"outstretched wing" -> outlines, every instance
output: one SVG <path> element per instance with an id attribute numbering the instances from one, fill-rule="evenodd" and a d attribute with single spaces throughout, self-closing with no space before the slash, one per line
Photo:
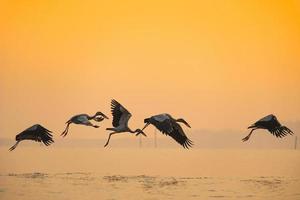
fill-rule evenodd
<path id="1" fill-rule="evenodd" d="M 38 125 L 38 127 L 36 131 L 36 135 L 37 133 L 39 140 L 40 138 L 40 142 L 42 142 L 47 146 L 52 144 L 53 142 L 54 144 L 53 135 L 50 133 L 52 133 L 51 131 L 40 125 Z"/>
<path id="2" fill-rule="evenodd" d="M 266 116 L 256 122 L 252 125 L 247 128 L 257 128 L 270 129 L 281 126 L 281 125 L 275 116 L 271 114 L 271 115 Z"/>
<path id="3" fill-rule="evenodd" d="M 293 133 L 290 129 L 284 126 L 282 126 L 275 115 L 271 114 L 271 115 L 266 116 L 263 118 L 254 123 L 252 126 L 248 127 L 249 128 L 259 128 L 266 129 L 275 136 L 280 138 L 285 136 L 289 134 L 292 135 Z"/>
<path id="4" fill-rule="evenodd" d="M 293 132 L 288 128 L 284 126 L 279 126 L 281 127 L 276 127 L 275 129 L 269 130 L 274 136 L 282 138 L 283 137 L 287 136 L 288 134 L 293 135 Z"/>
<path id="5" fill-rule="evenodd" d="M 172 118 L 169 115 L 165 114 L 160 114 L 162 115 L 157 115 L 152 117 L 148 119 L 148 123 L 150 123 L 155 126 L 158 130 L 164 134 L 169 136 L 173 138 L 174 140 L 185 148 L 188 148 L 192 146 L 193 144 L 191 140 L 186 136 L 181 126 Z"/>
<path id="6" fill-rule="evenodd" d="M 272 115 L 269 115 L 261 119 L 255 123 L 256 126 L 260 126 L 265 127 L 270 130 L 273 129 L 277 128 L 275 127 L 280 127 L 281 125 L 277 119 L 276 116 Z"/>
<path id="7" fill-rule="evenodd" d="M 47 146 L 53 143 L 54 141 L 52 138 L 52 136 L 51 131 L 50 131 L 44 127 L 38 124 L 35 124 L 22 132 L 16 136 L 16 140 L 18 141 L 27 140 L 32 140 L 38 142 L 42 142 Z"/>
<path id="8" fill-rule="evenodd" d="M 118 102 L 117 101 L 113 99 L 111 102 L 111 110 L 113 117 L 112 125 L 115 127 L 117 127 L 121 125 L 128 125 L 128 122 L 131 116 L 132 116 L 130 112 Z"/>

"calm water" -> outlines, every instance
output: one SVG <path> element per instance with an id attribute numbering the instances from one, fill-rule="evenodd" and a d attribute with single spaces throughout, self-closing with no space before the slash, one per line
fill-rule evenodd
<path id="1" fill-rule="evenodd" d="M 8 152 L 6 148 L 0 148 L 1 167 L 0 182 L 0 199 L 31 199 L 70 199 L 74 200 L 91 199 L 192 199 L 258 199 L 265 200 L 300 199 L 300 151 L 284 150 L 195 150 L 187 151 L 180 149 L 101 149 L 58 149 L 52 148 L 46 149 L 39 146 L 31 148 L 20 148 L 13 152 Z"/>
<path id="2" fill-rule="evenodd" d="M 300 181 L 298 178 L 278 177 L 257 177 L 247 178 L 225 177 L 172 177 L 150 176 L 141 175 L 139 176 L 123 176 L 119 175 L 109 176 L 102 176 L 91 173 L 59 173 L 55 174 L 35 173 L 13 174 L 3 174 L 0 178 L 0 198 L 3 199 L 281 199 L 300 199 Z"/>

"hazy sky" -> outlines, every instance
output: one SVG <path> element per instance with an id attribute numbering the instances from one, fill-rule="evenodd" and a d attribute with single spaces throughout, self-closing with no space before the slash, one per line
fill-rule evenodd
<path id="1" fill-rule="evenodd" d="M 2 1 L 0 8 L 0 114 L 1 137 L 10 137 L 35 123 L 41 123 L 58 133 L 63 131 L 66 122 L 73 114 L 86 113 L 93 114 L 98 110 L 110 115 L 110 101 L 113 97 L 124 104 L 133 114 L 130 124 L 133 129 L 143 125 L 143 119 L 154 114 L 165 112 L 184 118 L 192 125 L 193 129 L 212 129 L 216 130 L 231 129 L 243 130 L 251 123 L 269 113 L 277 114 L 280 121 L 300 121 L 300 1 L 247 0 L 177 1 L 50 1 Z M 103 127 L 111 127 L 110 121 L 106 121 L 101 128 L 96 130 L 83 127 L 71 127 L 72 137 L 106 137 Z"/>

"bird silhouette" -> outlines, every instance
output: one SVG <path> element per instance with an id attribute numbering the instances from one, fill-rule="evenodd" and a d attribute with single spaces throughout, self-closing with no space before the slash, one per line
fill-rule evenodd
<path id="1" fill-rule="evenodd" d="M 247 128 L 252 130 L 250 132 L 246 137 L 245 137 L 241 140 L 244 142 L 248 140 L 249 140 L 250 137 L 254 130 L 259 129 L 265 129 L 275 136 L 281 138 L 289 134 L 292 135 L 293 133 L 290 129 L 285 126 L 282 126 L 277 119 L 277 118 L 275 115 L 271 114 L 269 115 L 268 115 L 259 120 L 252 125 Z"/>
<path id="2" fill-rule="evenodd" d="M 95 128 L 99 128 L 99 126 L 91 123 L 90 120 L 93 120 L 99 122 L 103 121 L 105 119 L 103 118 L 108 119 L 108 117 L 101 112 L 96 112 L 95 115 L 91 116 L 90 116 L 86 114 L 81 114 L 73 116 L 71 119 L 66 122 L 67 125 L 65 129 L 62 133 L 61 136 L 65 137 L 68 133 L 70 124 L 74 123 L 75 124 L 83 125 L 87 126 L 91 126 Z"/>
<path id="3" fill-rule="evenodd" d="M 147 126 L 151 124 L 155 126 L 160 132 L 173 138 L 174 140 L 185 148 L 190 148 L 193 144 L 193 142 L 187 137 L 182 128 L 178 122 L 185 124 L 187 127 L 191 128 L 191 127 L 183 118 L 175 119 L 169 114 L 165 113 L 153 116 L 149 118 L 144 119 L 144 123 L 146 123 L 146 124 L 142 130 L 144 130 Z"/>
<path id="4" fill-rule="evenodd" d="M 32 140 L 37 142 L 41 142 L 45 145 L 47 146 L 52 144 L 54 141 L 52 138 L 52 132 L 45 128 L 41 125 L 39 124 L 35 124 L 17 135 L 16 136 L 15 140 L 17 141 L 9 150 L 11 151 L 15 149 L 20 142 L 24 140 Z"/>
<path id="5" fill-rule="evenodd" d="M 117 101 L 113 99 L 111 102 L 111 111 L 113 116 L 113 120 L 112 122 L 113 128 L 107 128 L 106 130 L 114 131 L 110 133 L 107 141 L 104 147 L 106 147 L 109 143 L 111 136 L 115 134 L 127 132 L 131 133 L 135 133 L 146 135 L 141 129 L 131 130 L 128 126 L 128 122 L 132 115 L 131 114 L 127 109 L 118 102 Z"/>

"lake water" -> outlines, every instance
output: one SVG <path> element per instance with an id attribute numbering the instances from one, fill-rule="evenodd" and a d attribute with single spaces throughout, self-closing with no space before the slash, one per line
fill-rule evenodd
<path id="1" fill-rule="evenodd" d="M 260 199 L 265 200 L 300 199 L 300 151 L 294 150 L 211 150 L 198 149 L 194 150 L 174 149 L 138 149 L 68 148 L 45 148 L 41 146 L 25 147 L 20 146 L 14 152 L 8 152 L 6 148 L 0 147 L 0 199 L 26 199 L 30 200 L 39 199 L 111 199 L 221 199 Z"/>

